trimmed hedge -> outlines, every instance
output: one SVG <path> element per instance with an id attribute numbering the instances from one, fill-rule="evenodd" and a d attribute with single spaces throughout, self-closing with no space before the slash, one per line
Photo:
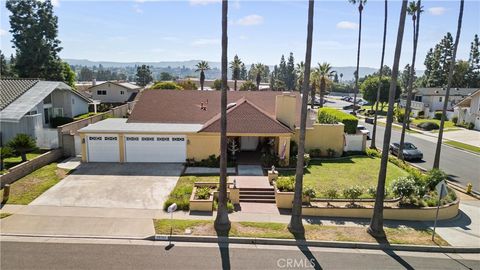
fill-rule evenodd
<path id="1" fill-rule="evenodd" d="M 55 117 L 51 119 L 51 127 L 54 128 L 58 128 L 56 127 L 61 126 L 69 123 L 74 121 L 74 119 L 69 117 Z"/>
<path id="2" fill-rule="evenodd" d="M 333 108 L 320 108 L 318 111 L 318 119 L 319 123 L 330 124 L 331 124 L 331 120 L 332 118 L 336 119 L 337 122 L 340 122 L 344 124 L 344 132 L 348 133 L 349 134 L 356 134 L 357 130 L 358 120 L 355 116 L 338 110 Z M 325 121 L 326 123 L 323 122 Z"/>
<path id="3" fill-rule="evenodd" d="M 418 127 L 424 130 L 428 131 L 439 129 L 439 125 L 438 124 L 434 122 L 426 121 L 427 122 L 423 122 L 418 125 Z"/>

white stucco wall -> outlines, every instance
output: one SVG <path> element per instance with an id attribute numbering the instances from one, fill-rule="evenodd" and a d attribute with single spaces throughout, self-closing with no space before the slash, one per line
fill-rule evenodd
<path id="1" fill-rule="evenodd" d="M 116 84 L 107 82 L 93 87 L 89 88 L 89 90 L 92 94 L 92 99 L 96 100 L 100 100 L 101 102 L 108 103 L 123 103 L 127 101 L 133 92 L 138 92 L 138 90 L 129 90 L 123 87 Z M 98 91 L 102 90 L 106 90 L 106 95 L 98 95 Z M 122 93 L 123 90 L 123 95 Z"/>
<path id="2" fill-rule="evenodd" d="M 84 100 L 84 99 L 73 93 L 70 93 L 71 98 L 70 98 L 72 113 L 73 117 L 77 116 L 78 115 L 83 114 L 88 112 L 88 102 Z"/>

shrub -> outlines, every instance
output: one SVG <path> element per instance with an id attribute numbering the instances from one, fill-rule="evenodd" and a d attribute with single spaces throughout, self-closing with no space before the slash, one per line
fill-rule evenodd
<path id="1" fill-rule="evenodd" d="M 343 194 L 345 198 L 350 199 L 352 200 L 352 204 L 354 204 L 355 200 L 359 198 L 363 193 L 363 189 L 361 187 L 357 186 L 353 186 L 351 187 L 346 188 L 343 190 Z"/>
<path id="2" fill-rule="evenodd" d="M 273 165 L 278 166 L 278 162 L 279 160 L 278 156 L 269 152 L 267 152 L 262 154 L 260 159 L 263 167 L 270 167 Z"/>
<path id="3" fill-rule="evenodd" d="M 443 113 L 440 111 L 438 111 L 434 113 L 434 119 L 441 120 Z"/>
<path id="4" fill-rule="evenodd" d="M 74 121 L 74 119 L 69 117 L 55 117 L 51 119 L 51 127 L 54 128 L 70 123 Z"/>
<path id="5" fill-rule="evenodd" d="M 402 123 L 405 121 L 405 109 L 401 108 L 396 108 L 394 112 L 395 117 L 397 121 L 397 122 Z"/>
<path id="6" fill-rule="evenodd" d="M 194 82 L 189 79 L 182 81 L 176 84 L 185 90 L 197 90 L 198 88 L 198 87 Z"/>
<path id="7" fill-rule="evenodd" d="M 294 190 L 295 178 L 292 176 L 290 177 L 279 178 L 276 182 L 276 186 L 279 191 L 284 192 L 293 192 Z"/>
<path id="8" fill-rule="evenodd" d="M 230 213 L 234 212 L 234 207 L 233 203 L 230 202 L 232 201 L 228 201 L 227 204 L 227 209 L 228 213 Z"/>
<path id="9" fill-rule="evenodd" d="M 195 193 L 197 199 L 204 200 L 209 199 L 211 194 L 211 189 L 208 187 L 199 187 L 201 188 L 197 188 L 196 193 L 196 195 Z"/>
<path id="10" fill-rule="evenodd" d="M 249 80 L 245 81 L 240 87 L 239 90 L 242 91 L 256 90 L 256 84 Z"/>
<path id="11" fill-rule="evenodd" d="M 32 151 L 36 149 L 36 143 L 35 139 L 26 134 L 20 133 L 7 143 L 7 147 L 13 149 L 14 153 L 21 156 L 23 162 L 27 161 L 26 154 L 27 153 Z"/>
<path id="12" fill-rule="evenodd" d="M 338 122 L 337 118 L 334 116 L 326 112 L 321 112 L 321 110 L 318 114 L 318 122 L 322 124 L 337 124 Z"/>
<path id="13" fill-rule="evenodd" d="M 152 89 L 156 89 L 173 90 L 183 90 L 183 88 L 179 85 L 173 82 L 156 82 L 152 87 Z"/>
<path id="14" fill-rule="evenodd" d="M 458 121 L 458 116 L 453 116 L 452 118 L 452 122 L 456 125 Z"/>
<path id="15" fill-rule="evenodd" d="M 296 142 L 294 141 L 290 141 L 290 157 L 296 157 L 298 153 L 298 146 Z"/>
<path id="16" fill-rule="evenodd" d="M 327 148 L 327 153 L 329 157 L 334 157 L 336 155 L 336 151 L 334 149 L 330 148 L 328 150 Z"/>
<path id="17" fill-rule="evenodd" d="M 309 154 L 304 154 L 304 164 L 308 166 L 308 164 L 309 164 L 311 159 Z"/>
<path id="18" fill-rule="evenodd" d="M 320 121 L 326 121 L 326 119 L 336 118 L 336 122 L 340 122 L 344 124 L 344 132 L 350 134 L 356 134 L 357 130 L 358 120 L 355 116 L 333 108 L 329 108 L 323 107 L 325 108 L 320 108 L 318 111 L 318 121 L 321 123 Z"/>
<path id="19" fill-rule="evenodd" d="M 164 202 L 163 210 L 167 210 L 170 205 L 174 203 L 178 204 L 177 205 L 177 209 L 179 210 L 188 211 L 189 209 L 189 196 L 187 197 L 169 198 Z"/>
<path id="20" fill-rule="evenodd" d="M 336 189 L 332 188 L 328 189 L 325 192 L 326 197 L 330 199 L 334 199 L 338 198 L 338 193 Z"/>
<path id="21" fill-rule="evenodd" d="M 377 197 L 376 196 L 376 187 L 372 186 L 367 189 L 367 193 L 373 198 Z"/>
<path id="22" fill-rule="evenodd" d="M 467 129 L 472 130 L 474 127 L 474 123 L 471 122 L 467 124 Z"/>
<path id="23" fill-rule="evenodd" d="M 417 118 L 421 118 L 419 119 L 424 118 L 425 114 L 424 111 L 419 111 L 417 115 Z"/>
<path id="24" fill-rule="evenodd" d="M 391 190 L 393 194 L 402 198 L 402 200 L 407 197 L 409 197 L 414 194 L 415 194 L 416 190 L 416 187 L 414 179 L 410 177 L 400 177 L 398 178 L 392 182 L 391 186 Z"/>
<path id="25" fill-rule="evenodd" d="M 365 153 L 366 153 L 367 156 L 372 157 L 381 157 L 381 155 L 379 151 L 375 149 L 373 149 L 367 148 Z"/>
<path id="26" fill-rule="evenodd" d="M 423 122 L 418 125 L 418 127 L 424 130 L 428 131 L 439 129 L 439 125 L 438 124 L 434 122 L 426 121 L 427 122 Z"/>
<path id="27" fill-rule="evenodd" d="M 428 171 L 425 178 L 425 183 L 426 187 L 430 190 L 434 190 L 436 185 L 443 180 L 446 180 L 447 178 L 447 174 L 444 172 L 438 169 L 433 169 L 429 171 Z"/>
<path id="28" fill-rule="evenodd" d="M 321 150 L 317 148 L 313 149 L 312 148 L 309 152 L 310 157 L 312 158 L 316 158 L 321 157 Z"/>
<path id="29" fill-rule="evenodd" d="M 311 198 L 315 198 L 316 196 L 316 190 L 311 186 L 307 186 L 303 188 L 303 196 Z"/>

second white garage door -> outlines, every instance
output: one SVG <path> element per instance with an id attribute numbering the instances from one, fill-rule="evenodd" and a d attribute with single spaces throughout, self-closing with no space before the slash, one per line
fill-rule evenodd
<path id="1" fill-rule="evenodd" d="M 186 162 L 186 137 L 181 135 L 158 136 L 140 135 L 125 135 L 125 162 Z"/>

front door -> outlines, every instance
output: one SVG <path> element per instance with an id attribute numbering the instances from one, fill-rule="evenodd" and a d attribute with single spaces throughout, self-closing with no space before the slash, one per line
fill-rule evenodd
<path id="1" fill-rule="evenodd" d="M 255 151 L 257 148 L 258 147 L 259 139 L 258 137 L 241 137 L 240 144 L 240 149 L 243 151 Z"/>

